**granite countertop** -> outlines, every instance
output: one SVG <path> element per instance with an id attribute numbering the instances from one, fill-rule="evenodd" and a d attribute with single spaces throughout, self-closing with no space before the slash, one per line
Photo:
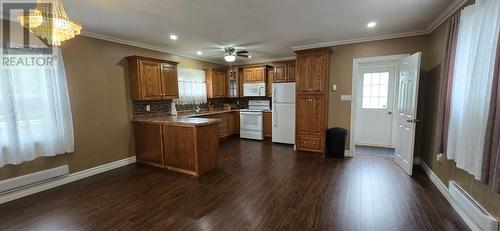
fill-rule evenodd
<path id="1" fill-rule="evenodd" d="M 180 116 L 188 118 L 204 116 L 219 114 L 231 112 L 237 112 L 241 111 L 238 109 L 234 109 L 236 110 L 223 110 L 207 111 L 203 111 L 199 113 L 195 113 L 183 114 L 185 115 L 179 114 L 179 116 Z"/>
<path id="2" fill-rule="evenodd" d="M 219 114 L 224 113 L 239 111 L 240 110 L 220 110 L 218 111 L 210 111 L 202 112 L 194 114 L 183 114 L 185 115 L 180 114 L 176 116 L 170 115 L 147 116 L 134 118 L 132 121 L 137 122 L 153 123 L 173 125 L 184 126 L 202 126 L 217 123 L 219 123 L 220 119 L 204 118 L 196 118 L 203 116 Z"/>
<path id="3" fill-rule="evenodd" d="M 219 123 L 219 119 L 201 118 L 195 118 L 172 116 L 158 116 L 154 117 L 150 117 L 134 118 L 133 121 L 136 122 L 153 123 L 170 125 L 187 126 L 201 126 Z"/>

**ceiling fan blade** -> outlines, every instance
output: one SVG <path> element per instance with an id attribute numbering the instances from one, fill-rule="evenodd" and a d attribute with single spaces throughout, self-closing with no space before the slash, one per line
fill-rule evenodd
<path id="1" fill-rule="evenodd" d="M 237 54 L 238 58 L 239 57 L 249 58 L 249 54 Z"/>
<path id="2" fill-rule="evenodd" d="M 248 54 L 249 52 L 245 50 L 241 50 L 239 51 L 235 52 L 238 54 Z"/>

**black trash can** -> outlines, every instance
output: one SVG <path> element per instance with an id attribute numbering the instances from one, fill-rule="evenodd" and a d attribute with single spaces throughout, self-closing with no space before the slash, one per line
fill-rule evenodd
<path id="1" fill-rule="evenodd" d="M 347 130 L 342 128 L 332 128 L 327 130 L 327 138 L 326 136 L 327 143 L 326 141 L 327 155 L 329 157 L 340 158 L 344 158 L 345 154 L 345 149 Z"/>

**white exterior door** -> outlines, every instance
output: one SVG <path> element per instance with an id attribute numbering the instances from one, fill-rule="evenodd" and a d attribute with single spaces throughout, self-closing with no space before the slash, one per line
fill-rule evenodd
<path id="1" fill-rule="evenodd" d="M 416 124 L 418 121 L 416 118 L 417 114 L 418 92 L 420 68 L 421 57 L 421 53 L 416 53 L 416 54 L 409 56 L 401 61 L 400 66 L 400 74 L 398 100 L 397 123 L 396 135 L 397 139 L 395 150 L 395 161 L 407 174 L 412 175 L 412 171 L 414 154 L 414 147 Z"/>
<path id="2" fill-rule="evenodd" d="M 386 147 L 390 147 L 392 139 L 393 115 L 394 89 L 395 83 L 396 65 L 372 66 L 360 66 L 358 78 L 356 81 L 356 98 L 361 100 L 356 106 L 355 131 L 354 144 L 362 145 Z"/>

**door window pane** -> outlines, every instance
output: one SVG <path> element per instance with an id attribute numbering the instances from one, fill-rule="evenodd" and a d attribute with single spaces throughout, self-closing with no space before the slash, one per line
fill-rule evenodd
<path id="1" fill-rule="evenodd" d="M 387 109 L 388 105 L 389 85 L 389 72 L 378 72 L 374 73 L 364 73 L 363 78 L 363 96 L 362 109 Z"/>

